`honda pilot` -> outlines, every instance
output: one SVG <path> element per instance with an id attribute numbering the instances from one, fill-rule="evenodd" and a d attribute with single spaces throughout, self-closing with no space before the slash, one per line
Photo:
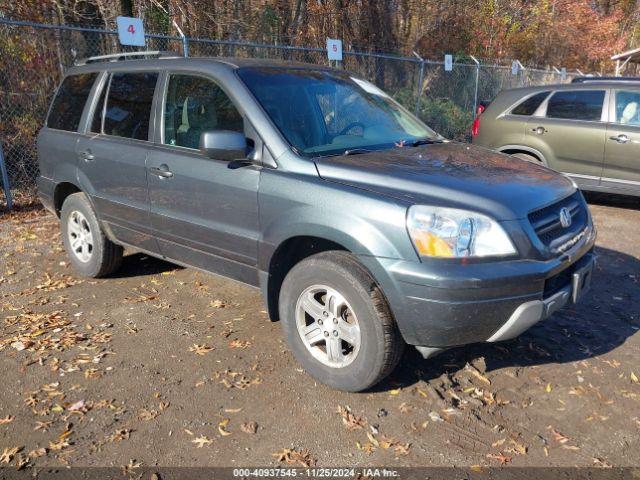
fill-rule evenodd
<path id="1" fill-rule="evenodd" d="M 578 302 L 589 288 L 594 260 L 595 229 L 583 196 L 570 179 L 547 168 L 480 147 L 445 140 L 373 84 L 346 71 L 314 65 L 248 59 L 182 58 L 150 52 L 88 59 L 70 68 L 58 90 L 38 139 L 40 170 L 38 185 L 41 202 L 61 219 L 62 240 L 71 262 L 80 274 L 90 277 L 106 277 L 117 269 L 127 248 L 227 277 L 262 290 L 271 319 L 280 321 L 291 351 L 309 374 L 336 389 L 363 391 L 387 376 L 399 362 L 405 345 L 414 346 L 427 358 L 446 348 L 478 342 L 495 342 L 513 338 L 568 304 Z"/>

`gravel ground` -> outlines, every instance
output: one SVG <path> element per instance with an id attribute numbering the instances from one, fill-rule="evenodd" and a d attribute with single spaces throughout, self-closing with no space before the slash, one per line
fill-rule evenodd
<path id="1" fill-rule="evenodd" d="M 638 466 L 640 432 L 640 201 L 589 197 L 599 233 L 598 248 L 599 260 L 591 294 L 581 305 L 563 310 L 512 342 L 456 348 L 426 362 L 411 349 L 393 375 L 373 391 L 360 394 L 341 393 L 316 383 L 299 368 L 282 339 L 279 324 L 269 322 L 258 291 L 222 278 L 179 267 L 135 253 L 127 254 L 122 270 L 113 279 L 89 280 L 76 277 L 64 254 L 56 218 L 38 209 L 0 217 L 0 364 L 3 386 L 0 390 L 0 465 L 72 466 L 180 466 L 319 465 L 468 466 L 473 465 Z"/>

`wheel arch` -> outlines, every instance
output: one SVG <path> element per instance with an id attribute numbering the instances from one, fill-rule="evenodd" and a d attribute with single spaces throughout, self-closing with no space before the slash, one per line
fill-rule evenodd
<path id="1" fill-rule="evenodd" d="M 75 183 L 65 181 L 59 183 L 55 186 L 53 198 L 54 200 L 54 207 L 56 215 L 60 217 L 62 206 L 67 197 L 73 194 L 83 192 Z"/>
<path id="2" fill-rule="evenodd" d="M 523 153 L 531 155 L 537 158 L 543 166 L 548 166 L 547 160 L 544 154 L 538 150 L 534 148 L 526 146 L 520 145 L 505 145 L 498 148 L 497 151 L 507 154 L 511 155 L 517 153 Z"/>
<path id="3" fill-rule="evenodd" d="M 292 268 L 301 261 L 315 254 L 331 250 L 339 251 L 352 252 L 342 244 L 323 237 L 311 235 L 297 235 L 286 239 L 277 246 L 271 255 L 265 270 L 260 272 L 261 276 L 260 283 L 269 316 L 272 321 L 279 321 L 278 309 L 280 290 L 285 277 Z"/>

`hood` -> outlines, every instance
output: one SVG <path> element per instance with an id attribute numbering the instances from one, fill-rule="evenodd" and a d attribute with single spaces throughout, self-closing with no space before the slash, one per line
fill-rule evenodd
<path id="1" fill-rule="evenodd" d="M 576 189 L 568 178 L 550 169 L 478 146 L 451 142 L 415 147 L 407 147 L 347 156 L 335 156 L 316 159 L 316 164 L 320 177 L 327 180 L 353 186 L 397 198 L 411 203 L 469 209 L 490 215 L 498 220 L 512 220 L 526 217 L 529 212 L 563 198 L 573 193 Z"/>

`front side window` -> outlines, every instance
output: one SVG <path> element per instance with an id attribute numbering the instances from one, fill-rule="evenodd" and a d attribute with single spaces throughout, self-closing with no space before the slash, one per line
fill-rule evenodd
<path id="1" fill-rule="evenodd" d="M 47 127 L 68 131 L 77 131 L 79 127 L 84 107 L 94 83 L 98 73 L 86 73 L 88 74 L 71 75 L 65 78 L 57 93 L 52 105 L 47 121 Z"/>
<path id="2" fill-rule="evenodd" d="M 545 92 L 540 92 L 531 96 L 515 107 L 511 112 L 511 114 L 516 115 L 520 115 L 529 116 L 533 115 L 538 108 L 551 92 L 547 91 L 543 91 Z"/>
<path id="3" fill-rule="evenodd" d="M 601 120 L 602 110 L 605 94 L 605 90 L 583 90 L 581 91 L 558 91 L 551 97 L 548 103 L 546 116 L 550 118 L 578 120 L 593 121 L 597 121 Z"/>
<path id="4" fill-rule="evenodd" d="M 616 117 L 615 122 L 621 124 L 639 126 L 640 124 L 640 91 L 616 91 Z"/>
<path id="5" fill-rule="evenodd" d="M 158 72 L 140 72 L 130 73 L 118 72 L 111 75 L 103 124 L 103 134 L 142 140 L 148 140 L 153 97 L 158 76 Z"/>
<path id="6" fill-rule="evenodd" d="M 285 138 L 299 153 L 306 156 L 329 155 L 338 155 L 354 149 L 378 150 L 392 148 L 399 142 L 411 143 L 423 139 L 437 141 L 441 138 L 382 91 L 371 83 L 335 71 L 271 67 L 247 67 L 238 70 L 238 75 L 247 86 Z"/>
<path id="7" fill-rule="evenodd" d="M 221 130 L 229 130 L 244 133 L 243 118 L 224 91 L 213 81 L 204 77 L 179 74 L 170 75 L 166 95 L 164 114 L 164 144 L 198 149 L 201 134 L 206 131 Z"/>

